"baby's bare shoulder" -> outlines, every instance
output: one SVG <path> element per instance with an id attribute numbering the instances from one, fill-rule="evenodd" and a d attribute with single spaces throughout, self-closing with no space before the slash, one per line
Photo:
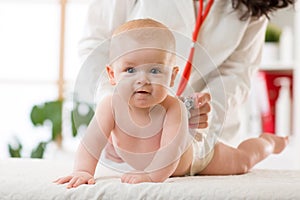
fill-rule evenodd
<path id="1" fill-rule="evenodd" d="M 97 112 L 102 113 L 106 111 L 112 110 L 112 96 L 110 95 L 108 95 L 104 97 L 100 100 L 99 101 L 97 104 L 95 112 L 97 113 L 99 113 Z"/>
<path id="2" fill-rule="evenodd" d="M 165 98 L 165 102 L 168 103 L 173 103 L 180 102 L 179 98 L 178 98 L 174 96 L 169 95 Z"/>
<path id="3" fill-rule="evenodd" d="M 102 105 L 106 106 L 111 104 L 112 100 L 112 95 L 107 95 L 103 97 L 102 97 L 97 104 L 97 106 L 104 106 Z"/>
<path id="4" fill-rule="evenodd" d="M 178 98 L 173 96 L 168 95 L 164 102 L 164 106 L 168 109 L 166 110 L 181 110 L 184 106 L 183 102 Z"/>

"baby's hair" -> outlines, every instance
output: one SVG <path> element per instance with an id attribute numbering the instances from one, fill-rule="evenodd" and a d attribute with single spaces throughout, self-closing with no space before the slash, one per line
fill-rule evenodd
<path id="1" fill-rule="evenodd" d="M 145 48 L 155 48 L 170 52 L 173 55 L 176 51 L 176 45 L 175 38 L 173 34 L 168 27 L 161 23 L 152 19 L 140 19 L 132 20 L 127 22 L 115 29 L 112 36 L 112 47 L 123 46 L 119 43 L 127 43 L 132 42 L 132 45 L 129 45 L 133 48 L 135 43 L 142 45 L 144 44 Z M 120 53 L 122 54 L 111 56 L 109 57 L 113 59 L 117 56 L 123 55 L 124 51 Z M 124 48 L 126 51 L 125 47 Z"/>
<path id="2" fill-rule="evenodd" d="M 160 28 L 168 30 L 168 27 L 161 23 L 152 19 L 147 18 L 145 19 L 138 19 L 129 21 L 118 27 L 113 33 L 113 35 L 116 35 L 121 33 L 127 31 L 135 29 L 146 28 Z"/>

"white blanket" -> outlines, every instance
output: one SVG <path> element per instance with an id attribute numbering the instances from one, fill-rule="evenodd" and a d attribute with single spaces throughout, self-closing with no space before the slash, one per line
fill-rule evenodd
<path id="1" fill-rule="evenodd" d="M 82 185 L 75 189 L 66 189 L 66 185 L 57 185 L 51 182 L 55 179 L 71 172 L 73 164 L 69 161 L 65 163 L 60 161 L 22 159 L 8 159 L 6 160 L 0 160 L 0 199 L 28 199 L 32 200 L 39 199 L 77 199 L 81 200 L 88 199 L 126 199 L 130 200 L 135 199 L 219 199 L 281 199 L 300 199 L 300 171 L 292 170 L 260 170 L 256 169 L 245 175 L 227 176 L 206 176 L 184 177 L 171 178 L 163 183 L 145 183 L 133 185 L 121 183 L 119 178 L 115 177 L 108 177 L 96 178 L 96 185 Z"/>

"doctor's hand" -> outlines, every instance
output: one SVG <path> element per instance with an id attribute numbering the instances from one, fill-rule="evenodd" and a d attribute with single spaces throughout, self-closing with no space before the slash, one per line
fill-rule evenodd
<path id="1" fill-rule="evenodd" d="M 210 112 L 211 108 L 210 103 L 211 97 L 209 93 L 194 93 L 192 96 L 192 97 L 194 101 L 194 106 L 190 109 L 189 110 L 190 114 L 189 123 L 189 127 L 193 129 L 198 128 L 203 129 L 208 127 L 208 113 Z"/>

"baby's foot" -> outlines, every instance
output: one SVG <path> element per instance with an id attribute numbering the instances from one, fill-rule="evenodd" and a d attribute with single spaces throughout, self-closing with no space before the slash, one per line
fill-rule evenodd
<path id="1" fill-rule="evenodd" d="M 272 144 L 274 149 L 273 152 L 274 154 L 278 154 L 282 152 L 284 150 L 288 143 L 288 136 L 284 137 L 279 136 L 272 134 L 266 133 L 262 133 L 260 137 L 266 140 Z"/>

